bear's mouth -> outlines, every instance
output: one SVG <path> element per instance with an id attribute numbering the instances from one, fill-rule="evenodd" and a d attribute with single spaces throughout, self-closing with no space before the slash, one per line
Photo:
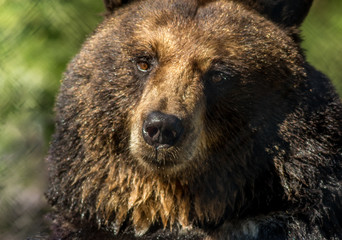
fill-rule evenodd
<path id="1" fill-rule="evenodd" d="M 140 165 L 150 171 L 154 171 L 163 173 L 167 172 L 169 174 L 173 173 L 178 174 L 181 172 L 190 164 L 201 155 L 200 149 L 204 148 L 200 142 L 201 138 L 198 136 L 199 132 L 188 132 L 185 128 L 184 132 L 185 132 L 174 146 L 166 147 L 155 147 L 150 145 L 146 143 L 141 135 L 136 132 L 131 134 L 130 145 L 130 152 L 132 156 L 138 163 Z"/>
<path id="2" fill-rule="evenodd" d="M 141 153 L 141 157 L 144 162 L 149 164 L 158 168 L 170 168 L 175 166 L 181 164 L 180 157 L 180 149 L 176 147 L 164 147 L 158 146 L 160 147 L 149 147 L 142 149 Z"/>
<path id="3" fill-rule="evenodd" d="M 143 138 L 142 134 L 139 134 L 141 128 L 139 128 L 134 130 L 131 135 L 130 144 L 130 152 L 134 159 L 138 160 L 138 163 L 150 170 L 162 171 L 167 171 L 173 169 L 172 171 L 181 170 L 183 165 L 187 165 L 191 160 L 196 152 L 194 150 L 197 148 L 193 146 L 197 144 L 196 137 L 191 134 L 189 138 L 189 133 L 185 130 L 179 140 L 178 138 L 177 144 L 171 146 L 168 144 L 161 144 L 157 146 L 151 145 L 147 143 Z"/>

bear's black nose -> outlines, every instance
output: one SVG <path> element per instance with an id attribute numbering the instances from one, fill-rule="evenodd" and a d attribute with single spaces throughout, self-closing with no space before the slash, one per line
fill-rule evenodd
<path id="1" fill-rule="evenodd" d="M 183 128 L 181 120 L 177 116 L 165 114 L 158 111 L 154 111 L 149 114 L 143 123 L 142 132 L 144 140 L 150 145 L 158 149 L 161 148 L 167 148 L 173 146 L 181 136 L 183 132 Z"/>

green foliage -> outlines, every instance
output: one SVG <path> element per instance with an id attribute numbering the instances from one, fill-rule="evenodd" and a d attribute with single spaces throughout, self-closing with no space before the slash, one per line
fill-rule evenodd
<path id="1" fill-rule="evenodd" d="M 342 70 L 341 72 L 342 63 L 342 0 L 331 0 L 327 1 L 323 0 L 315 0 L 312 8 L 302 28 L 302 34 L 304 38 L 303 46 L 307 51 L 307 57 L 309 62 L 329 77 L 333 82 L 341 97 L 342 95 Z"/>
<path id="2" fill-rule="evenodd" d="M 101 0 L 82 0 L 78 1 L 62 0 L 0 0 L 0 239 L 23 239 L 34 232 L 41 230 L 42 219 L 41 215 L 44 211 L 45 201 L 42 193 L 46 185 L 46 179 L 43 161 L 50 137 L 53 131 L 53 105 L 64 70 L 68 61 L 76 54 L 85 38 L 91 33 L 102 18 L 100 14 L 104 11 Z M 342 94 L 342 74 L 340 70 L 342 59 L 342 0 L 316 0 L 312 10 L 302 29 L 305 40 L 303 46 L 307 51 L 308 61 L 328 75 L 334 82 L 340 94 Z"/>
<path id="3" fill-rule="evenodd" d="M 99 14 L 104 11 L 101 1 L 85 0 L 79 1 L 57 0 L 0 0 L 0 239 L 22 239 L 42 229 L 42 214 L 45 204 L 43 193 L 46 183 L 46 170 L 43 164 L 43 160 L 53 128 L 53 104 L 60 82 L 61 77 L 67 63 L 77 52 L 85 38 L 95 27 L 102 18 Z"/>

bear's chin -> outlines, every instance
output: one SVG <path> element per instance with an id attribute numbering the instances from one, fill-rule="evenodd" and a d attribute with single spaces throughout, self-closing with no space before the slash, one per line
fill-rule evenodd
<path id="1" fill-rule="evenodd" d="M 147 169 L 153 171 L 162 172 L 179 171 L 191 160 L 190 156 L 186 157 L 182 149 L 177 147 L 163 148 L 158 149 L 151 146 L 147 146 L 146 144 L 141 144 L 144 146 L 139 146 L 137 149 L 131 150 L 132 155 L 138 162 L 141 165 Z"/>

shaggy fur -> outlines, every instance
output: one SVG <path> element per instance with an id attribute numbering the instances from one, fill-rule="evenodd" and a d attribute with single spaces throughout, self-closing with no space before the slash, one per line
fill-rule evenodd
<path id="1" fill-rule="evenodd" d="M 104 0 L 109 14 L 69 65 L 56 104 L 56 128 L 49 154 L 50 185 L 47 196 L 55 211 L 50 216 L 52 223 L 52 239 L 335 239 L 342 238 L 342 192 L 341 135 L 342 105 L 329 80 L 307 63 L 299 45 L 298 27 L 310 8 L 311 1 L 275 1 L 261 0 L 211 1 L 197 0 L 124 1 Z M 154 111 L 175 115 L 181 120 L 184 131 L 173 147 L 157 149 L 146 143 L 142 135 L 142 126 L 149 113 Z M 138 69 L 141 61 L 146 69 Z"/>

